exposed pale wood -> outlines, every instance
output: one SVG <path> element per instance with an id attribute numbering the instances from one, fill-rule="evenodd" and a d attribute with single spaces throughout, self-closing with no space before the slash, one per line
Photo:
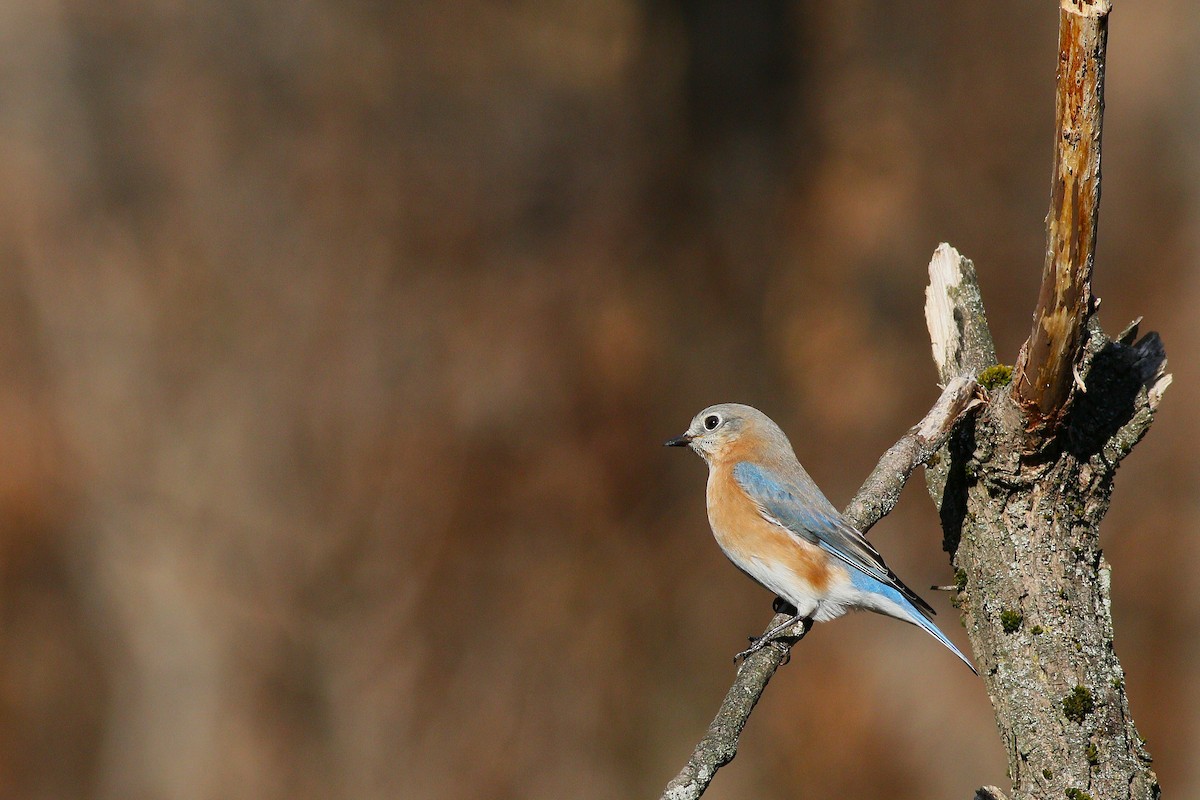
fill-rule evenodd
<path id="1" fill-rule="evenodd" d="M 948 243 L 941 243 L 935 251 L 929 265 L 930 283 L 926 290 L 925 316 L 930 335 L 934 361 L 943 385 L 958 376 L 974 377 L 983 369 L 998 363 L 988 324 L 974 265 Z"/>
<path id="2" fill-rule="evenodd" d="M 1099 547 L 1099 525 L 1108 510 L 1117 466 L 1148 431 L 1170 380 L 1163 345 L 1154 332 L 1138 339 L 1136 323 L 1114 340 L 1104 334 L 1094 316 L 1090 284 L 1100 188 L 1099 158 L 1107 3 L 1063 0 L 1060 16 L 1058 131 L 1046 262 L 1033 331 L 1020 353 L 1011 392 L 992 391 L 979 414 L 947 414 L 933 442 L 949 441 L 927 473 L 929 489 L 940 511 L 946 547 L 957 570 L 960 608 L 1009 759 L 1012 800 L 1071 797 L 1156 800 L 1161 792 L 1146 749 L 1133 721 L 1113 637 L 1111 570 Z M 973 265 L 946 244 L 933 255 L 926 308 L 935 362 L 948 393 L 960 391 L 996 359 Z M 705 738 L 663 797 L 699 798 L 719 767 L 733 758 L 747 717 L 791 644 L 764 649 L 747 660 Z M 890 491 L 872 481 L 889 479 L 888 453 L 846 512 L 863 530 L 890 509 Z M 919 424 L 893 450 L 909 468 L 897 477 L 900 486 L 925 453 Z M 996 786 L 978 788 L 975 800 L 1006 800 Z"/>
<path id="3" fill-rule="evenodd" d="M 1047 245 L 1042 282 L 1030 335 L 1018 358 L 1012 393 L 1029 417 L 1030 428 L 1059 422 L 1075 388 L 1074 374 L 1092 305 L 1091 279 L 1100 199 L 1101 143 L 1107 19 L 1111 7 L 1107 0 L 1061 0 L 1056 100 L 1056 134 L 1050 210 L 1047 219 Z"/>

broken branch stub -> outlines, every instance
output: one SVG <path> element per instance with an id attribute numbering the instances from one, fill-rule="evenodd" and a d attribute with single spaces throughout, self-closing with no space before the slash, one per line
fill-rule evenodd
<path id="1" fill-rule="evenodd" d="M 1050 210 L 1047 219 L 1047 248 L 1041 287 L 1031 333 L 1019 353 L 1012 393 L 1026 413 L 1031 431 L 1057 424 L 1069 404 L 1076 384 L 1074 374 L 1083 350 L 1087 320 L 1093 309 L 1091 280 L 1100 198 L 1100 160 L 1107 19 L 1111 6 L 1107 0 L 1061 0 L 1059 50 L 1056 89 L 1056 138 Z"/>

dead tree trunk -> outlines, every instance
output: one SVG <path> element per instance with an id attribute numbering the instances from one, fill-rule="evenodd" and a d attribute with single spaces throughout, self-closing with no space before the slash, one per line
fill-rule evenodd
<path id="1" fill-rule="evenodd" d="M 1013 394 L 1010 369 L 980 367 L 990 356 L 962 341 L 960 368 L 979 371 L 990 398 L 986 408 L 964 422 L 926 473 L 929 489 L 940 510 L 946 548 L 957 571 L 958 601 L 1007 751 L 1014 800 L 1029 798 L 1128 798 L 1140 800 L 1158 797 L 1158 784 L 1130 714 L 1121 667 L 1113 647 L 1109 569 L 1099 546 L 1099 524 L 1107 511 L 1117 466 L 1147 431 L 1170 376 L 1162 374 L 1166 359 L 1158 335 L 1151 333 L 1135 344 L 1136 325 L 1112 341 L 1093 320 L 1088 325 L 1079 373 L 1084 381 L 1059 425 L 1030 448 L 1029 420 Z M 955 286 L 957 296 L 977 296 L 971 264 L 947 246 L 936 255 L 930 272 L 957 261 L 964 279 Z M 981 306 L 948 302 L 949 313 L 985 326 Z M 938 363 L 945 380 L 955 375 L 954 361 Z"/>
<path id="2" fill-rule="evenodd" d="M 1155 798 L 1160 790 L 1130 713 L 1121 666 L 1114 651 L 1109 567 L 1099 545 L 1099 525 L 1108 509 L 1117 466 L 1147 431 L 1169 379 L 1162 343 L 1153 332 L 1136 343 L 1136 323 L 1113 341 L 1095 321 L 1090 281 L 1100 194 L 1100 146 L 1107 2 L 1062 0 L 1057 105 L 1058 132 L 1044 274 L 1032 331 L 1013 370 L 997 367 L 972 265 L 947 247 L 934 257 L 927 315 L 943 382 L 961 374 L 977 375 L 989 394 L 988 407 L 964 423 L 926 479 L 942 518 L 946 547 L 957 570 L 960 606 L 1007 751 L 1014 798 Z M 954 347 L 937 348 L 949 328 Z"/>
<path id="3" fill-rule="evenodd" d="M 925 421 L 889 452 L 845 514 L 864 530 L 889 511 L 912 468 L 928 459 L 927 484 L 941 515 L 945 546 L 956 569 L 957 599 L 1007 752 L 1014 800 L 1150 800 L 1159 796 L 1159 785 L 1128 708 L 1123 671 L 1114 651 L 1109 567 L 1099 546 L 1099 525 L 1108 509 L 1117 466 L 1148 430 L 1171 376 L 1164 373 L 1167 358 L 1156 333 L 1137 340 L 1137 322 L 1111 340 L 1095 321 L 1091 279 L 1100 195 L 1100 145 L 1108 0 L 1061 0 L 1055 158 L 1043 280 L 1030 335 L 1013 368 L 998 365 L 973 264 L 948 245 L 939 246 L 931 263 L 926 312 L 935 359 L 946 392 Z M 719 768 L 734 757 L 741 729 L 787 650 L 769 646 L 747 659 L 704 739 L 662 797 L 677 800 L 700 797 Z M 985 402 L 976 414 L 968 414 L 976 382 Z M 1003 798 L 999 789 L 982 787 L 975 798 Z M 799 625 L 787 647 L 804 635 Z"/>

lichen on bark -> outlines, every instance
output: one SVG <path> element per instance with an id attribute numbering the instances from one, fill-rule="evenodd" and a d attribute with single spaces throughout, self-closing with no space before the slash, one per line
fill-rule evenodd
<path id="1" fill-rule="evenodd" d="M 1097 797 L 1151 799 L 1159 792 L 1148 754 L 1132 719 L 1113 639 L 1109 567 L 1100 548 L 1099 525 L 1108 509 L 1117 467 L 1149 427 L 1169 376 L 1164 375 L 1165 356 L 1157 336 L 1151 333 L 1134 345 L 1109 339 L 1094 320 L 1090 321 L 1081 374 L 1084 384 L 1056 432 L 1030 452 L 1024 413 L 1008 391 L 995 392 L 982 412 L 966 419 L 926 478 L 944 525 L 944 544 L 965 584 L 957 598 L 1009 757 L 1014 799 L 1064 796 L 1074 788 Z"/>

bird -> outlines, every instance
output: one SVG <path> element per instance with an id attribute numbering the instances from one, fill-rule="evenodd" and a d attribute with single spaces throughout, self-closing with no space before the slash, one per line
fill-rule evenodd
<path id="1" fill-rule="evenodd" d="M 666 446 L 691 448 L 709 467 L 706 497 L 709 522 L 718 545 L 733 564 L 755 581 L 794 607 L 794 617 L 754 640 L 750 648 L 734 657 L 745 657 L 769 644 L 776 636 L 803 621 L 805 633 L 812 623 L 833 620 L 851 610 L 868 610 L 911 623 L 932 635 L 977 674 L 975 667 L 932 622 L 933 608 L 900 580 L 862 533 L 831 504 L 801 465 L 787 436 L 769 416 L 749 405 L 728 403 L 706 407 L 694 417 L 686 432 L 665 442 Z"/>

